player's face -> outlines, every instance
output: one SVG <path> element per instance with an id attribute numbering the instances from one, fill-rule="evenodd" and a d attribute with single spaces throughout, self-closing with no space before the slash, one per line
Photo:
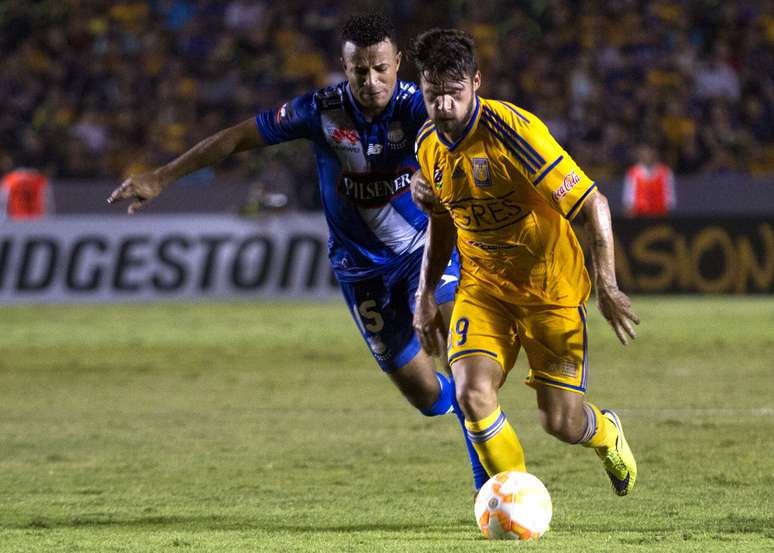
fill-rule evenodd
<path id="1" fill-rule="evenodd" d="M 429 116 L 439 131 L 448 137 L 454 139 L 461 135 L 470 119 L 474 109 L 476 92 L 480 86 L 481 80 L 478 70 L 474 76 L 460 81 L 450 79 L 439 82 L 430 82 L 422 75 L 421 86 L 425 105 Z"/>
<path id="2" fill-rule="evenodd" d="M 389 38 L 378 43 L 365 47 L 359 47 L 350 41 L 345 42 L 342 48 L 342 59 L 343 67 L 353 95 L 367 115 L 377 115 L 386 108 L 392 97 L 397 79 L 397 74 L 401 59 L 401 54 Z"/>

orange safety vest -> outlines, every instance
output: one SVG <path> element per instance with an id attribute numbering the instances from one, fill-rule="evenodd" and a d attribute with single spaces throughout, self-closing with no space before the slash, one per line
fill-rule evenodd
<path id="1" fill-rule="evenodd" d="M 670 168 L 663 164 L 658 164 L 649 169 L 640 163 L 630 168 L 626 175 L 624 193 L 624 204 L 629 214 L 637 216 L 659 216 L 664 215 L 674 207 L 675 202 L 674 181 L 673 174 Z"/>
<path id="2" fill-rule="evenodd" d="M 7 214 L 10 219 L 30 219 L 40 217 L 45 214 L 45 196 L 48 178 L 38 171 L 26 169 L 17 169 L 5 175 L 2 180 L 2 187 L 7 195 Z"/>

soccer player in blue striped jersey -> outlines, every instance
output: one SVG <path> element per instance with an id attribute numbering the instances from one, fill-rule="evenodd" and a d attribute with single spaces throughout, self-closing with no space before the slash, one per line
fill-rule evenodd
<path id="1" fill-rule="evenodd" d="M 110 195 L 109 202 L 132 198 L 129 213 L 141 208 L 174 181 L 202 167 L 214 165 L 234 153 L 299 139 L 309 140 L 314 144 L 322 203 L 330 234 L 329 249 L 330 261 L 356 325 L 377 363 L 412 405 L 429 417 L 454 412 L 462 423 L 462 415 L 456 403 L 453 380 L 435 370 L 434 361 L 421 347 L 411 325 L 428 218 L 412 201 L 409 185 L 411 174 L 418 168 L 413 149 L 417 132 L 428 116 L 417 85 L 396 79 L 401 60 L 392 24 L 380 15 L 353 16 L 342 29 L 342 61 L 347 80 L 334 86 L 304 94 L 207 138 L 170 163 L 151 172 L 130 177 Z M 447 265 L 435 295 L 447 326 L 460 270 L 455 256 Z M 477 489 L 488 477 L 463 429 Z"/>

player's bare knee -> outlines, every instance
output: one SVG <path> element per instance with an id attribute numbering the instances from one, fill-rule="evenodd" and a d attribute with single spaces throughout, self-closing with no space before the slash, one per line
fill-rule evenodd
<path id="1" fill-rule="evenodd" d="M 496 390 L 490 386 L 483 382 L 470 382 L 466 385 L 457 387 L 456 394 L 457 400 L 463 413 L 468 420 L 479 420 L 485 418 L 495 407 L 497 403 Z"/>

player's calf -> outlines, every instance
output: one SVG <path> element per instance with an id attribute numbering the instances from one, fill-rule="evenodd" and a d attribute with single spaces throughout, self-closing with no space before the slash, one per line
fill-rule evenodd
<path id="1" fill-rule="evenodd" d="M 497 387 L 502 377 L 502 372 L 498 363 L 490 358 L 479 356 L 472 356 L 461 359 L 453 364 L 452 369 L 457 381 L 457 396 L 461 409 L 465 416 L 464 424 L 468 438 L 472 444 L 482 464 L 490 475 L 509 470 L 526 471 L 523 449 L 513 428 L 499 405 L 497 397 Z"/>
<path id="2" fill-rule="evenodd" d="M 584 409 L 583 396 L 571 391 L 551 386 L 538 386 L 537 391 L 537 396 L 539 411 L 539 417 L 542 428 L 549 434 L 566 443 L 579 443 L 579 439 L 583 436 L 586 428 L 587 418 Z"/>
<path id="3" fill-rule="evenodd" d="M 390 378 L 409 403 L 419 411 L 428 416 L 435 416 L 445 414 L 451 411 L 454 388 L 445 376 L 436 372 L 432 358 L 421 352 L 407 364 L 393 372 L 389 373 Z"/>
<path id="4" fill-rule="evenodd" d="M 540 410 L 540 419 L 541 425 L 546 432 L 563 442 L 572 444 L 577 443 L 584 430 L 585 424 L 585 417 L 582 408 L 580 409 L 574 409 L 558 410 L 550 412 Z"/>

